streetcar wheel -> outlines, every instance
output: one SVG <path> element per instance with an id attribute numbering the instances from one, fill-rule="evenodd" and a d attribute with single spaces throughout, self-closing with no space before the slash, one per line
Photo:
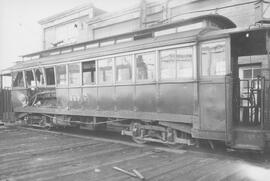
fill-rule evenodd
<path id="1" fill-rule="evenodd" d="M 142 135 L 143 137 L 142 132 L 143 130 L 140 129 L 141 125 L 141 123 L 136 122 L 132 122 L 130 126 L 130 130 L 132 131 L 132 139 L 135 143 L 142 144 L 148 143 L 146 142 L 148 141 L 143 140 Z"/>

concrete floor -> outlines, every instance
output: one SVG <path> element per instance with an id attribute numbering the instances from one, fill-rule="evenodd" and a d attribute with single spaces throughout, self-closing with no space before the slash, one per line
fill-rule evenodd
<path id="1" fill-rule="evenodd" d="M 138 170 L 148 181 L 191 181 L 196 180 L 200 181 L 231 180 L 256 180 L 263 181 L 269 180 L 270 176 L 270 166 L 268 162 L 249 162 L 239 158 L 223 155 L 184 150 L 172 151 L 166 151 L 166 149 L 157 149 L 151 146 L 144 146 L 131 143 L 125 143 L 122 141 L 117 141 L 81 136 L 75 136 L 67 134 L 55 133 L 38 130 L 34 130 L 17 127 L 8 127 L 0 126 L 0 180 L 3 181 L 26 180 L 24 181 L 34 180 L 89 181 L 135 181 L 140 179 L 131 177 L 113 169 L 114 166 L 130 171 L 134 169 Z"/>

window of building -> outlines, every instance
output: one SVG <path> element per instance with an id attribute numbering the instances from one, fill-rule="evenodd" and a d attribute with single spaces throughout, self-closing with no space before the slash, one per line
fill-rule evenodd
<path id="1" fill-rule="evenodd" d="M 74 63 L 76 64 L 72 64 L 68 65 L 69 71 L 69 85 L 72 86 L 79 86 L 81 85 L 81 81 L 80 66 L 82 64 L 78 63 Z"/>
<path id="2" fill-rule="evenodd" d="M 23 72 L 14 72 L 12 75 L 12 81 L 13 87 L 24 87 L 24 83 Z"/>
<path id="3" fill-rule="evenodd" d="M 99 79 L 99 83 L 112 83 L 113 81 L 113 59 L 111 58 L 107 58 L 109 59 L 105 59 L 99 60 L 98 65 Z"/>
<path id="4" fill-rule="evenodd" d="M 31 87 L 35 86 L 35 82 L 34 75 L 32 70 L 27 70 L 29 71 L 25 71 L 26 85 L 27 87 Z"/>
<path id="5" fill-rule="evenodd" d="M 43 72 L 41 68 L 37 69 L 34 70 L 36 79 L 37 86 L 44 86 L 45 84 Z"/>
<path id="6" fill-rule="evenodd" d="M 83 85 L 88 85 L 93 84 L 95 83 L 96 75 L 96 65 L 95 61 L 90 61 L 86 62 L 83 62 L 82 65 L 82 71 L 83 81 Z"/>
<path id="7" fill-rule="evenodd" d="M 193 48 L 191 47 L 187 47 L 185 48 L 180 48 L 176 50 L 176 66 L 177 70 L 176 71 L 177 75 L 177 79 L 193 78 Z"/>
<path id="8" fill-rule="evenodd" d="M 149 52 L 151 53 L 136 54 L 136 80 L 154 80 L 155 78 L 155 59 L 156 57 L 155 52 Z"/>
<path id="9" fill-rule="evenodd" d="M 226 71 L 225 49 L 225 41 L 218 41 L 220 42 L 204 43 L 202 44 L 201 49 L 201 72 L 202 76 L 214 76 L 225 75 Z"/>
<path id="10" fill-rule="evenodd" d="M 48 86 L 53 85 L 55 85 L 55 77 L 54 68 L 52 67 L 48 68 L 45 68 L 46 80 L 46 82 Z"/>
<path id="11" fill-rule="evenodd" d="M 119 82 L 128 81 L 132 80 L 132 56 L 130 55 L 126 55 L 128 56 L 124 56 L 116 57 L 116 81 Z"/>
<path id="12" fill-rule="evenodd" d="M 56 77 L 57 85 L 62 86 L 67 85 L 67 76 L 66 65 L 58 65 L 60 66 L 56 66 Z"/>

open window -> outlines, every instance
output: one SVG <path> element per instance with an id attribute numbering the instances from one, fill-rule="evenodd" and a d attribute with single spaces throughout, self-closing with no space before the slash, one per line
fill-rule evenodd
<path id="1" fill-rule="evenodd" d="M 95 84 L 96 74 L 96 62 L 94 61 L 90 61 L 86 62 L 83 62 L 82 65 L 82 71 L 83 85 L 88 85 Z"/>
<path id="2" fill-rule="evenodd" d="M 128 56 L 124 56 L 116 57 L 116 81 L 119 82 L 129 81 L 132 80 L 132 56 L 130 55 L 126 55 Z"/>
<path id="3" fill-rule="evenodd" d="M 72 86 L 80 86 L 81 84 L 81 76 L 80 71 L 81 73 L 80 68 L 81 64 L 79 63 L 76 63 L 68 65 L 69 75 L 69 85 Z"/>
<path id="4" fill-rule="evenodd" d="M 34 70 L 36 79 L 37 86 L 44 86 L 45 84 L 44 76 L 42 68 L 39 68 Z"/>
<path id="5" fill-rule="evenodd" d="M 17 88 L 18 87 L 23 88 L 24 86 L 24 82 L 23 73 L 21 70 L 20 72 L 16 72 L 12 73 L 12 83 L 13 87 Z"/>
<path id="6" fill-rule="evenodd" d="M 67 74 L 66 65 L 59 65 L 57 66 L 56 67 L 56 77 L 57 85 L 60 86 L 66 86 L 67 84 Z"/>
<path id="7" fill-rule="evenodd" d="M 46 82 L 47 86 L 51 86 L 55 85 L 55 77 L 54 68 L 52 67 L 48 67 L 50 68 L 45 68 Z"/>
<path id="8" fill-rule="evenodd" d="M 36 85 L 33 72 L 32 70 L 28 70 L 26 71 L 25 72 L 26 86 L 28 87 L 32 87 L 36 86 Z"/>

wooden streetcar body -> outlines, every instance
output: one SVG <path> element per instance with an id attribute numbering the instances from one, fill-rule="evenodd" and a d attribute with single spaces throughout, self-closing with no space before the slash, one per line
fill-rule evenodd
<path id="1" fill-rule="evenodd" d="M 230 146 L 241 149 L 265 150 L 270 141 L 270 131 L 266 126 L 256 130 L 249 142 L 243 144 L 237 143 L 243 141 L 240 135 L 245 135 L 251 130 L 248 128 L 241 132 L 235 130 L 235 120 L 238 113 L 234 113 L 234 102 L 233 97 L 235 93 L 233 82 L 237 77 L 234 69 L 233 56 L 237 56 L 232 48 L 237 34 L 263 31 L 266 39 L 269 31 L 267 28 L 237 29 L 233 23 L 225 17 L 217 15 L 206 15 L 175 23 L 159 26 L 108 38 L 47 50 L 29 55 L 34 56 L 39 55 L 39 59 L 27 61 L 16 65 L 9 70 L 14 74 L 22 73 L 23 87 L 12 87 L 12 101 L 17 118 L 27 120 L 28 116 L 39 117 L 39 123 L 49 122 L 54 125 L 90 127 L 99 123 L 114 121 L 124 127 L 122 134 L 134 136 L 137 141 L 154 141 L 172 144 L 176 143 L 193 144 L 193 139 L 217 140 L 225 142 Z M 145 80 L 139 80 L 137 57 L 150 54 L 150 58 L 152 69 L 152 78 Z M 219 65 L 214 65 L 214 72 L 211 68 L 203 68 L 202 57 L 209 54 L 209 49 L 216 51 L 221 57 Z M 92 82 L 87 85 L 83 85 L 84 77 L 83 62 L 94 62 L 92 69 L 87 70 L 95 75 L 91 78 Z M 42 69 L 45 83 L 41 86 L 37 86 L 36 69 Z M 74 77 L 75 82 L 70 82 L 71 73 L 69 71 L 72 65 L 79 65 L 78 74 Z M 46 72 L 53 67 L 54 85 L 47 85 L 49 77 L 46 78 Z M 202 27 L 181 32 L 181 28 L 201 22 Z M 62 67 L 65 73 L 60 79 L 64 79 L 63 85 L 59 83 L 57 67 Z M 164 68 L 161 64 L 171 60 L 173 56 L 176 56 L 174 66 Z M 122 56 L 129 65 L 128 70 L 121 70 L 126 69 L 124 64 L 117 65 Z M 111 62 L 109 68 L 101 67 L 103 59 Z M 109 83 L 104 82 L 105 75 L 107 70 L 112 79 Z M 26 86 L 27 75 L 32 73 L 33 77 L 29 83 L 34 85 Z M 162 59 L 162 53 L 166 54 L 166 51 L 177 52 Z M 41 55 L 57 51 L 56 55 L 42 57 Z M 188 63 L 179 65 L 177 61 L 182 58 Z M 117 43 L 118 39 L 133 39 L 126 42 Z M 179 69 L 187 73 L 187 77 L 181 77 Z M 118 77 L 121 75 L 129 75 L 127 80 Z M 188 70 L 182 70 L 180 66 L 188 66 Z M 67 49 L 71 49 L 71 53 L 62 53 Z M 265 116 L 270 108 L 265 106 Z M 269 122 L 269 117 L 264 117 L 264 122 Z M 269 80 L 269 74 L 264 74 L 265 78 Z M 176 32 L 167 34 L 167 30 Z M 266 44 L 264 54 L 268 52 Z M 163 79 L 163 75 L 172 77 Z M 161 72 L 163 67 L 166 73 Z M 255 143 L 259 140 L 260 144 Z"/>

